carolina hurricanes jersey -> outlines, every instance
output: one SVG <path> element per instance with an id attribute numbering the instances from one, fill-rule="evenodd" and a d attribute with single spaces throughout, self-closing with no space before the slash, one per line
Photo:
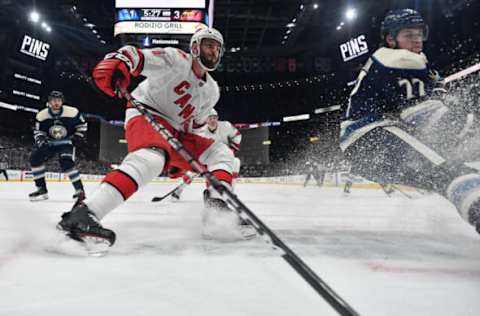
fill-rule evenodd
<path id="1" fill-rule="evenodd" d="M 212 131 L 208 128 L 208 124 L 199 130 L 198 134 L 204 137 L 213 139 L 217 141 L 221 142 L 227 145 L 235 151 L 239 150 L 242 137 L 240 133 L 230 122 L 226 121 L 218 121 L 218 125 L 216 130 Z"/>
<path id="2" fill-rule="evenodd" d="M 219 100 L 219 89 L 217 83 L 207 72 L 205 78 L 198 78 L 192 68 L 192 56 L 179 49 L 169 47 L 165 48 L 139 49 L 132 46 L 124 46 L 117 52 L 108 55 L 104 58 L 118 58 L 125 62 L 128 66 L 132 75 L 137 76 L 141 75 L 146 77 L 132 93 L 132 96 L 145 105 L 145 108 L 153 114 L 158 115 L 165 119 L 176 129 L 180 131 L 189 132 L 193 129 L 198 128 L 204 124 L 210 111 Z M 128 108 L 126 112 L 126 121 L 141 114 L 134 108 Z"/>

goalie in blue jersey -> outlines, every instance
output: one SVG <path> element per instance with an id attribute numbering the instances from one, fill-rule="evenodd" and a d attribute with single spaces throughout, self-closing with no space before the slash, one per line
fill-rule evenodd
<path id="1" fill-rule="evenodd" d="M 480 175 L 478 171 L 465 165 L 462 156 L 455 150 L 462 141 L 479 132 L 474 130 L 478 124 L 471 124 L 475 120 L 462 104 L 449 104 L 448 94 L 438 73 L 431 68 L 423 52 L 423 45 L 428 36 L 428 28 L 420 14 L 414 10 L 408 9 L 389 11 L 382 24 L 382 47 L 375 51 L 361 70 L 351 94 L 345 120 L 341 125 L 340 145 L 346 157 L 352 165 L 352 173 L 379 183 L 401 184 L 436 192 L 451 201 L 458 210 L 462 218 L 475 227 L 480 234 Z"/>

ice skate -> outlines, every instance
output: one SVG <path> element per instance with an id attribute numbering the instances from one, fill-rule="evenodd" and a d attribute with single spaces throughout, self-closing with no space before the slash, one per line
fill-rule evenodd
<path id="1" fill-rule="evenodd" d="M 241 219 L 239 224 L 239 228 L 240 232 L 244 239 L 248 240 L 249 239 L 255 238 L 257 236 L 257 232 L 253 226 L 246 221 L 242 219 Z"/>
<path id="2" fill-rule="evenodd" d="M 84 190 L 77 190 L 72 197 L 72 199 L 74 199 L 78 202 L 80 202 L 84 200 L 85 200 L 86 196 Z"/>
<path id="3" fill-rule="evenodd" d="M 246 240 L 256 237 L 256 230 L 246 221 L 238 217 L 235 211 L 229 208 L 226 202 L 218 198 L 212 198 L 209 190 L 204 190 L 204 198 L 205 208 L 202 220 L 204 227 L 203 236 L 208 239 L 220 239 L 224 240 L 237 239 L 242 239 Z"/>
<path id="4" fill-rule="evenodd" d="M 92 255 L 101 255 L 105 253 L 107 248 L 114 244 L 116 237 L 115 233 L 111 230 L 103 228 L 94 214 L 85 204 L 81 203 L 76 206 L 69 212 L 67 212 L 62 215 L 62 219 L 57 226 L 58 229 L 65 232 L 67 236 L 79 242 L 83 243 L 88 252 Z"/>
<path id="5" fill-rule="evenodd" d="M 44 187 L 40 187 L 34 192 L 29 194 L 29 198 L 31 202 L 38 201 L 47 200 L 48 198 L 48 192 L 46 188 Z"/>

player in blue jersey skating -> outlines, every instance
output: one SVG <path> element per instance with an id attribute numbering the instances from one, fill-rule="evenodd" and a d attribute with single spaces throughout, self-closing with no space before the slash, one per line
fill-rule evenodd
<path id="1" fill-rule="evenodd" d="M 480 175 L 477 170 L 467 167 L 462 161 L 452 158 L 451 153 L 463 136 L 471 134 L 472 124 L 468 124 L 472 114 L 463 113 L 461 103 L 454 107 L 447 103 L 448 95 L 437 72 L 431 68 L 423 52 L 423 45 L 428 36 L 428 28 L 420 14 L 412 9 L 401 9 L 388 12 L 382 24 L 382 47 L 373 53 L 359 74 L 356 84 L 351 93 L 345 120 L 342 124 L 340 142 L 341 147 L 352 166 L 352 173 L 379 183 L 401 184 L 436 192 L 451 201 L 458 210 L 462 218 L 472 224 L 480 234 Z"/>
<path id="2" fill-rule="evenodd" d="M 46 168 L 45 162 L 55 156 L 58 156 L 58 161 L 63 172 L 67 174 L 75 190 L 73 198 L 79 200 L 83 200 L 85 196 L 84 190 L 79 171 L 75 168 L 74 157 L 75 148 L 84 138 L 87 131 L 87 124 L 77 108 L 69 106 L 63 104 L 64 100 L 64 96 L 62 92 L 58 91 L 52 91 L 48 97 L 47 107 L 39 112 L 36 116 L 33 131 L 35 144 L 32 150 L 30 161 L 32 169 L 32 174 L 37 190 L 29 195 L 30 201 L 38 201 L 48 199 L 47 185 L 45 180 Z"/>

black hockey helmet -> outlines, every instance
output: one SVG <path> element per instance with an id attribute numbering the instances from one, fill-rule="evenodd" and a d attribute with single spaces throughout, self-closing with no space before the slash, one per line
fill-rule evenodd
<path id="1" fill-rule="evenodd" d="M 421 15 L 416 11 L 412 9 L 398 9 L 389 11 L 385 17 L 381 25 L 381 36 L 384 41 L 387 35 L 391 35 L 395 39 L 399 31 L 406 28 L 415 28 L 417 27 L 423 29 L 423 39 L 424 41 L 428 39 L 428 27 L 425 22 Z"/>
<path id="2" fill-rule="evenodd" d="M 48 96 L 48 100 L 49 102 L 54 98 L 60 98 L 63 103 L 65 99 L 63 93 L 59 91 L 54 90 L 50 92 Z"/>

